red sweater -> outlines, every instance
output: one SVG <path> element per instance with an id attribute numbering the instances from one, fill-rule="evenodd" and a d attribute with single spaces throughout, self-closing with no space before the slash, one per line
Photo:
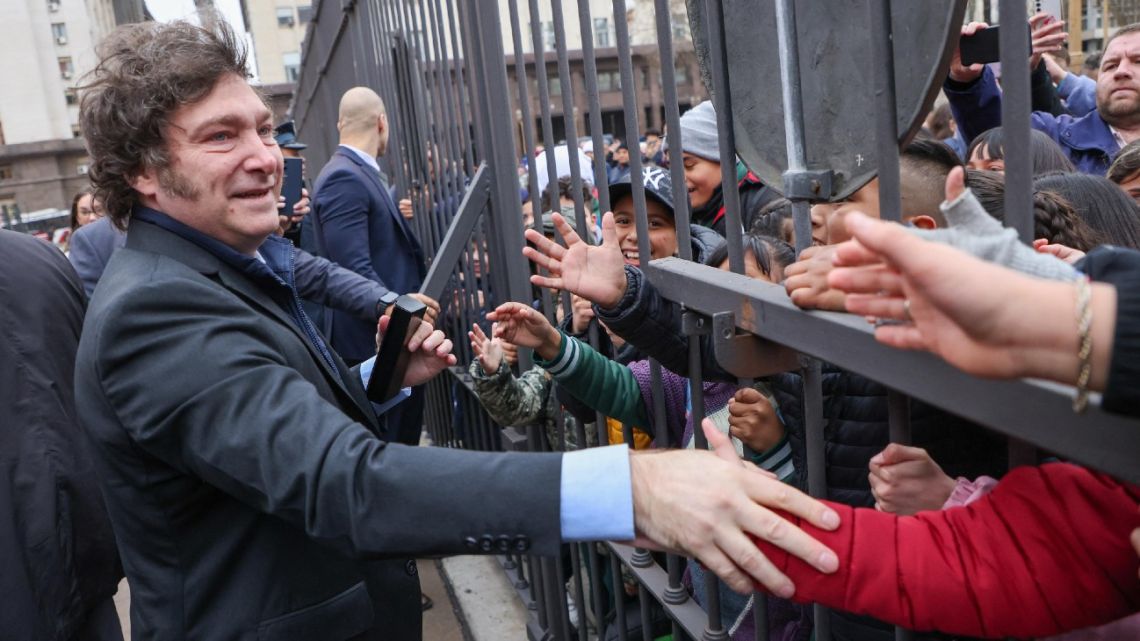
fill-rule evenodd
<path id="1" fill-rule="evenodd" d="M 917 631 L 936 631 L 980 637 L 1020 637 L 1043 636 L 1109 622 L 1140 610 L 1140 560 L 1129 542 L 1130 531 L 1140 526 L 1140 488 L 1071 464 L 1056 463 L 1016 469 L 1007 475 L 989 495 L 965 507 L 901 517 L 879 511 L 829 503 L 841 515 L 841 527 L 828 533 L 790 516 L 802 529 L 835 551 L 841 564 L 837 573 L 825 575 L 768 543 L 760 541 L 761 550 L 797 585 L 794 599 L 867 615 Z"/>

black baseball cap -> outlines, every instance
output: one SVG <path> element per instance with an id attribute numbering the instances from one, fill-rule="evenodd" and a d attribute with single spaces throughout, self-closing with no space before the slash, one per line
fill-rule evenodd
<path id="1" fill-rule="evenodd" d="M 656 166 L 645 166 L 642 170 L 642 182 L 647 197 L 652 198 L 665 206 L 669 213 L 673 216 L 673 192 L 670 172 Z M 632 193 L 632 171 L 628 174 L 609 186 L 609 191 L 611 206 L 619 200 Z"/>

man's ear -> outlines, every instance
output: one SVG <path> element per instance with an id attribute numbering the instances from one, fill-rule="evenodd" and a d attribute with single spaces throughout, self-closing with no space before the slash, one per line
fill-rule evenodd
<path id="1" fill-rule="evenodd" d="M 907 221 L 917 228 L 927 230 L 938 229 L 938 223 L 933 217 L 926 215 L 919 215 L 909 218 Z"/>
<path id="2" fill-rule="evenodd" d="M 134 189 L 143 197 L 153 198 L 157 193 L 160 187 L 157 171 L 148 167 L 144 167 L 136 174 L 129 178 L 130 185 Z"/>

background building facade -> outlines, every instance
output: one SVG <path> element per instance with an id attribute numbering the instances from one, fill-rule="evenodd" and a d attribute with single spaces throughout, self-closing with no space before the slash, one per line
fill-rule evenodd
<path id="1" fill-rule="evenodd" d="M 0 56 L 0 77 L 5 79 L 0 94 L 0 222 L 6 225 L 22 214 L 34 219 L 39 215 L 46 216 L 69 205 L 72 195 L 86 185 L 87 158 L 78 126 L 78 81 L 96 64 L 95 44 L 122 20 L 146 15 L 141 0 L 0 0 L 0 40 L 6 44 L 4 56 Z"/>

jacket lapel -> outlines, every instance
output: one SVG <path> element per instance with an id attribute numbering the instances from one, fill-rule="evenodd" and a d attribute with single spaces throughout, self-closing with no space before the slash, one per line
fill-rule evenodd
<path id="1" fill-rule="evenodd" d="M 242 274 L 225 264 L 221 264 L 218 273 L 223 285 L 253 306 L 258 308 L 275 319 L 295 335 L 305 346 L 313 360 L 317 362 L 330 385 L 341 392 L 356 406 L 368 421 L 369 425 L 375 427 L 375 413 L 365 395 L 353 392 L 363 391 L 357 373 L 350 370 L 330 347 L 326 346 L 332 356 L 338 371 L 334 373 L 328 362 L 321 354 L 318 349 L 279 304 Z"/>
<path id="2" fill-rule="evenodd" d="M 420 244 L 409 227 L 407 222 L 400 213 L 389 192 L 380 179 L 379 173 L 350 151 L 338 148 L 338 153 L 352 161 L 358 168 L 361 173 L 365 175 L 372 185 L 389 216 L 393 218 L 397 227 L 404 236 L 406 241 L 418 249 Z"/>
<path id="3" fill-rule="evenodd" d="M 370 428 L 377 433 L 379 429 L 374 410 L 364 393 L 357 374 L 346 367 L 338 356 L 330 349 L 333 359 L 340 371 L 335 373 L 317 348 L 279 304 L 242 274 L 201 247 L 166 230 L 151 224 L 135 224 L 128 236 L 128 245 L 146 251 L 161 254 L 183 263 L 219 283 L 252 306 L 275 320 L 298 338 L 305 346 L 313 360 L 317 362 L 331 387 L 339 391 L 344 398 L 356 406 Z"/>

